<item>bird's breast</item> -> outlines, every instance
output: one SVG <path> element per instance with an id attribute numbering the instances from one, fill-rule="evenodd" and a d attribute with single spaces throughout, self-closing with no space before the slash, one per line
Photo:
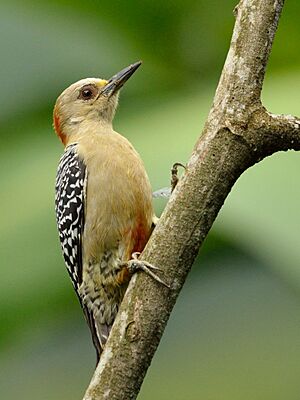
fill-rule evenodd
<path id="1" fill-rule="evenodd" d="M 86 165 L 87 177 L 85 203 L 85 221 L 83 243 L 84 257 L 97 260 L 103 252 L 112 249 L 117 249 L 121 259 L 130 259 L 132 251 L 141 251 L 148 239 L 150 234 L 153 214 L 151 187 L 142 160 L 127 139 L 116 133 L 111 134 L 97 135 L 93 137 L 82 140 L 78 143 L 77 152 Z"/>

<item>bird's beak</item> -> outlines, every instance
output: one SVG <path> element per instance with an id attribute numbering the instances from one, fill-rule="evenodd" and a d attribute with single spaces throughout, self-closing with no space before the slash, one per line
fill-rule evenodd
<path id="1" fill-rule="evenodd" d="M 137 69 L 138 69 L 142 62 L 138 61 L 139 62 L 134 63 L 123 69 L 109 79 L 107 84 L 102 88 L 101 94 L 108 96 L 110 96 L 117 92 L 125 83 Z"/>

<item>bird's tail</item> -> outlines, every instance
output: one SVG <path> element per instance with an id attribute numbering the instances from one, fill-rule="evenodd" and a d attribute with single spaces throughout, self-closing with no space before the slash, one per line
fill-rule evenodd
<path id="1" fill-rule="evenodd" d="M 83 306 L 83 309 L 85 317 L 91 332 L 93 344 L 94 344 L 96 350 L 97 360 L 97 365 L 98 363 L 105 344 L 108 338 L 112 325 L 102 324 L 97 322 L 97 321 L 94 317 L 92 310 L 89 310 L 87 306 Z"/>

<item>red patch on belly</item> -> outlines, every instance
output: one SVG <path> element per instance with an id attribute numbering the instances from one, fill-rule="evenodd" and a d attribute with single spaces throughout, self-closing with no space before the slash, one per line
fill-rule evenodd
<path id="1" fill-rule="evenodd" d="M 143 219 L 139 219 L 134 229 L 130 231 L 130 230 L 124 232 L 124 238 L 127 243 L 127 250 L 125 255 L 124 262 L 132 259 L 132 254 L 135 252 L 142 252 L 150 236 L 151 232 L 151 227 L 148 227 L 146 223 L 144 217 Z M 118 275 L 117 280 L 118 284 L 120 285 L 128 282 L 131 276 L 127 268 L 123 268 Z"/>
<path id="2" fill-rule="evenodd" d="M 131 254 L 135 252 L 142 252 L 149 238 L 150 234 L 150 227 L 147 228 L 145 223 L 143 222 L 138 222 L 137 226 L 136 227 L 132 233 L 132 245 L 133 245 L 130 257 L 131 259 Z"/>

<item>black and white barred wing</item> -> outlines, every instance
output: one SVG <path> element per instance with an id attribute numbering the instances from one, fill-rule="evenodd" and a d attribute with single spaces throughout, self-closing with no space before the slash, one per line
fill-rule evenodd
<path id="1" fill-rule="evenodd" d="M 55 189 L 56 191 L 55 203 L 56 217 L 60 240 L 65 263 L 75 289 L 77 293 L 82 280 L 82 251 L 81 244 L 84 225 L 84 211 L 86 171 L 85 165 L 76 153 L 76 143 L 67 147 L 60 160 L 57 173 Z"/>

